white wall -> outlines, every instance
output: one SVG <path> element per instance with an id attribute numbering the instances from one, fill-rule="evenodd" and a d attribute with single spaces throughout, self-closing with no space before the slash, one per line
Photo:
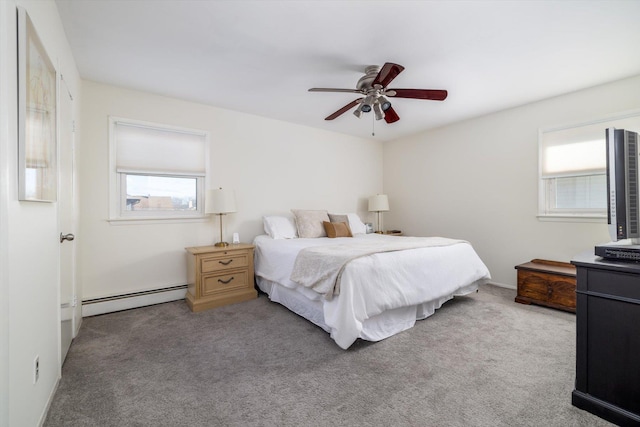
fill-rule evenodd
<path id="1" fill-rule="evenodd" d="M 490 269 L 494 281 L 511 286 L 516 284 L 515 265 L 537 258 L 567 261 L 582 251 L 592 251 L 595 244 L 609 241 L 606 223 L 549 222 L 537 220 L 538 180 L 538 129 L 583 122 L 612 114 L 640 108 L 640 77 L 635 77 L 458 123 L 384 144 L 384 190 L 389 196 L 391 211 L 385 215 L 387 228 L 398 228 L 412 235 L 438 235 L 468 239 Z"/>
<path id="2" fill-rule="evenodd" d="M 262 233 L 262 215 L 288 213 L 291 208 L 326 209 L 332 212 L 360 212 L 366 221 L 368 217 L 366 199 L 382 189 L 382 147 L 381 143 L 208 106 L 92 82 L 83 82 L 82 143 L 79 165 L 80 198 L 79 271 L 84 300 L 176 285 L 186 284 L 185 247 L 212 244 L 220 238 L 217 216 L 206 222 L 159 224 L 115 225 L 107 221 L 109 211 L 108 200 L 108 115 L 209 131 L 211 143 L 210 187 L 232 188 L 236 191 L 238 213 L 225 216 L 225 239 L 230 240 L 231 233 L 238 232 L 242 241 L 251 242 L 255 236 Z"/>
<path id="3" fill-rule="evenodd" d="M 17 177 L 17 123 L 16 4 L 25 7 L 49 55 L 74 92 L 78 94 L 79 80 L 77 71 L 54 1 L 18 1 L 6 0 L 0 2 L 0 151 L 0 364 L 0 426 L 34 426 L 41 422 L 59 377 L 59 287 L 58 268 L 59 252 L 57 204 L 51 203 L 18 202 Z M 36 355 L 40 356 L 40 377 L 37 384 L 32 384 L 33 362 Z"/>

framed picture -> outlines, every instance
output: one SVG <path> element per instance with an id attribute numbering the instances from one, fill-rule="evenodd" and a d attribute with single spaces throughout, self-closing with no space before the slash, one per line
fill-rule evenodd
<path id="1" fill-rule="evenodd" d="M 25 9 L 17 7 L 18 45 L 18 138 L 19 200 L 53 202 L 57 201 L 57 110 L 57 76 L 56 71 L 41 42 Z"/>

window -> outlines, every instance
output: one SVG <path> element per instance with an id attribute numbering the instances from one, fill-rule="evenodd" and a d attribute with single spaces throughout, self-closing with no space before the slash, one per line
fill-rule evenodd
<path id="1" fill-rule="evenodd" d="M 204 184 L 207 161 L 207 132 L 173 128 L 165 126 L 122 119 L 110 118 L 111 170 L 111 206 L 110 219 L 170 219 L 199 218 L 204 216 Z"/>
<path id="2" fill-rule="evenodd" d="M 609 127 L 640 130 L 640 117 L 637 112 L 591 123 L 540 131 L 539 142 L 539 217 L 574 218 L 606 218 L 607 204 L 606 163 L 606 141 L 605 130 Z"/>
<path id="3" fill-rule="evenodd" d="M 566 132 L 552 135 L 544 135 L 541 144 L 541 182 L 544 192 L 543 214 L 563 216 L 605 216 L 607 204 L 606 191 L 606 167 L 605 132 L 603 128 L 602 138 L 588 141 L 577 140 L 568 137 Z"/>
<path id="4" fill-rule="evenodd" d="M 151 212 L 174 211 L 182 212 L 198 210 L 198 177 L 162 176 L 128 173 L 125 180 L 121 180 L 123 187 L 120 194 L 126 195 L 125 211 L 142 211 Z"/>

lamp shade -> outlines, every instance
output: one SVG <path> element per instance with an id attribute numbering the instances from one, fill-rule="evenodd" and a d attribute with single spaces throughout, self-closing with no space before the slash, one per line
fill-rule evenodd
<path id="1" fill-rule="evenodd" d="M 235 194 L 233 190 L 224 190 L 221 188 L 218 189 L 208 190 L 205 203 L 205 213 L 212 213 L 219 214 L 236 212 L 236 205 Z"/>
<path id="2" fill-rule="evenodd" d="M 387 195 L 382 194 L 378 194 L 369 198 L 368 209 L 370 212 L 374 212 L 389 211 L 389 206 L 388 199 Z"/>

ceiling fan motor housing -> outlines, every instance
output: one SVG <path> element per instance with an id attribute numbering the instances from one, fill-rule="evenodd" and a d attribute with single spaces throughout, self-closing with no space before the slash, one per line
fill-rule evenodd
<path id="1" fill-rule="evenodd" d="M 359 79 L 356 85 L 356 89 L 366 91 L 372 88 L 372 83 L 378 74 L 380 70 L 379 66 L 374 65 L 372 66 L 368 66 L 365 70 L 365 75 Z"/>

